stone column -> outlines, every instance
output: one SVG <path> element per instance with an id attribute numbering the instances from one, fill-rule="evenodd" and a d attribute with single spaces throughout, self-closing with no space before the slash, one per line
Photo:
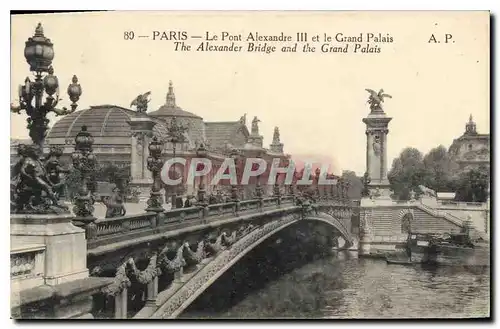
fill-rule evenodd
<path id="1" fill-rule="evenodd" d="M 384 111 L 378 111 L 376 112 L 371 112 L 363 121 L 366 125 L 367 146 L 366 155 L 367 171 L 371 181 L 368 187 L 371 190 L 378 190 L 383 198 L 390 196 L 389 183 L 387 176 L 388 167 L 387 160 L 387 145 L 388 125 L 392 118 L 387 117 Z"/>
<path id="2" fill-rule="evenodd" d="M 141 193 L 139 196 L 140 202 L 145 202 L 149 197 L 150 192 L 153 181 L 151 172 L 147 169 L 148 146 L 153 135 L 153 128 L 156 123 L 146 116 L 139 116 L 141 117 L 131 118 L 128 122 L 131 128 L 131 175 L 132 179 L 130 185 L 133 187 L 138 188 Z"/>
<path id="3" fill-rule="evenodd" d="M 379 214 L 373 211 L 375 207 L 384 207 L 392 205 L 390 186 L 387 176 L 388 169 L 387 156 L 387 145 L 388 125 L 392 118 L 388 117 L 381 106 L 384 97 L 390 96 L 383 93 L 382 89 L 377 95 L 373 91 L 367 90 L 373 93 L 369 99 L 371 113 L 361 120 L 366 124 L 366 135 L 367 139 L 366 148 L 366 173 L 364 179 L 365 188 L 364 195 L 360 203 L 360 225 L 359 250 L 359 255 L 369 255 L 376 251 L 374 247 L 374 230 L 377 226 L 377 217 Z"/>

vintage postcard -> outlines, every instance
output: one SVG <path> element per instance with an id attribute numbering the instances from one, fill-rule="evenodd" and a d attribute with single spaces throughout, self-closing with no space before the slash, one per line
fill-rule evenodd
<path id="1" fill-rule="evenodd" d="M 378 319 L 490 318 L 490 13 L 486 11 L 407 11 L 215 12 L 119 11 L 101 12 L 11 15 L 10 249 L 11 317 L 18 319 Z"/>

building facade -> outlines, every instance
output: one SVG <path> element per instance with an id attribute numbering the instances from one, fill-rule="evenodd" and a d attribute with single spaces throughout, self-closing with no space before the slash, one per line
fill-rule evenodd
<path id="1" fill-rule="evenodd" d="M 269 163 L 275 158 L 281 159 L 284 166 L 290 157 L 284 153 L 277 126 L 276 126 L 273 141 L 268 149 L 263 146 L 263 136 L 259 134 L 258 125 L 259 119 L 253 118 L 251 131 L 247 129 L 246 114 L 236 121 L 204 122 L 202 117 L 183 109 L 177 105 L 172 82 L 170 82 L 164 105 L 154 111 L 143 113 L 115 105 L 96 105 L 65 116 L 54 124 L 48 133 L 45 141 L 44 152 L 48 153 L 51 146 L 63 147 L 62 161 L 70 164 L 76 136 L 83 126 L 87 126 L 87 131 L 93 135 L 94 139 L 93 149 L 99 164 L 103 166 L 112 164 L 121 167 L 131 167 L 131 180 L 150 189 L 150 174 L 138 162 L 145 163 L 149 154 L 147 146 L 150 138 L 146 141 L 140 137 L 143 129 L 151 129 L 150 137 L 155 136 L 164 143 L 163 156 L 164 160 L 171 158 L 175 155 L 186 159 L 186 166 L 178 165 L 176 170 L 182 177 L 185 185 L 190 160 L 197 157 L 197 149 L 203 143 L 207 151 L 205 157 L 212 161 L 212 169 L 205 179 L 210 182 L 225 159 L 237 150 L 240 160 L 250 157 L 261 157 Z M 169 127 L 173 118 L 182 126 L 186 128 L 181 142 L 174 144 L 170 142 Z M 17 161 L 17 145 L 30 142 L 30 140 L 11 140 L 11 165 Z M 185 186 L 185 193 L 193 193 L 198 181 L 192 186 Z M 221 186 L 228 185 L 229 181 L 221 181 Z M 213 188 L 207 184 L 207 189 L 210 193 Z M 266 177 L 264 173 L 261 177 L 263 183 Z M 143 125 L 138 131 L 137 124 Z M 242 191 L 242 195 L 250 192 Z M 148 128 L 144 128 L 146 122 Z"/>
<path id="2" fill-rule="evenodd" d="M 466 171 L 472 169 L 477 169 L 481 167 L 488 168 L 490 167 L 490 135 L 477 133 L 476 124 L 473 120 L 472 115 L 470 115 L 469 120 L 466 124 L 463 135 L 455 139 L 449 149 L 449 153 L 451 157 L 458 165 L 460 171 Z"/>

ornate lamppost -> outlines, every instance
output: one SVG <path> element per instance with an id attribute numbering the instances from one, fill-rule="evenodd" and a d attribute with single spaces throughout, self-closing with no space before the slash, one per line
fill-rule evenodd
<path id="1" fill-rule="evenodd" d="M 325 198 L 328 199 L 332 199 L 333 195 L 332 194 L 333 190 L 332 189 L 333 185 L 326 185 L 325 188 L 324 193 L 325 191 Z M 333 174 L 329 174 L 327 175 L 328 179 L 334 179 L 334 175 Z"/>
<path id="2" fill-rule="evenodd" d="M 201 176 L 198 188 L 197 197 L 197 204 L 200 206 L 205 207 L 208 203 L 206 199 L 206 189 L 204 181 L 203 176 Z M 206 158 L 208 152 L 203 142 L 202 141 L 196 151 L 196 154 L 198 158 Z M 197 165 L 205 165 L 201 163 Z"/>
<path id="3" fill-rule="evenodd" d="M 316 168 L 315 173 L 315 195 L 316 193 L 318 200 L 320 197 L 319 180 L 320 172 L 320 168 Z"/>
<path id="4" fill-rule="evenodd" d="M 348 193 L 350 186 L 350 182 L 347 180 L 345 180 L 343 186 L 343 197 L 345 201 L 346 199 L 346 202 L 349 198 Z"/>
<path id="5" fill-rule="evenodd" d="M 233 148 L 230 153 L 230 157 L 234 160 L 235 165 L 236 179 L 237 180 L 236 185 L 232 183 L 231 190 L 231 201 L 236 203 L 240 202 L 238 194 L 239 190 L 238 175 L 238 171 L 239 161 L 240 155 L 237 149 Z"/>
<path id="6" fill-rule="evenodd" d="M 167 127 L 168 141 L 172 143 L 173 147 L 173 157 L 176 158 L 176 147 L 177 143 L 184 143 L 184 134 L 188 128 L 183 126 L 177 122 L 175 115 L 171 120 L 169 125 Z M 171 200 L 172 202 L 172 208 L 176 207 L 178 195 L 178 189 L 176 185 L 173 189 Z M 173 170 L 175 175 L 177 174 L 176 167 L 176 162 L 173 165 Z M 182 179 L 182 174 L 181 177 Z"/>
<path id="7" fill-rule="evenodd" d="M 24 145 L 19 148 L 20 159 L 16 165 L 13 173 L 16 178 L 11 185 L 11 210 L 15 213 L 51 213 L 68 212 L 67 208 L 58 202 L 58 195 L 54 191 L 54 177 L 50 177 L 41 161 L 43 156 L 43 146 L 49 123 L 46 115 L 50 112 L 54 112 L 56 116 L 68 114 L 74 112 L 77 107 L 77 102 L 82 93 L 77 77 L 73 76 L 72 82 L 68 87 L 67 92 L 72 103 L 70 111 L 65 106 L 61 109 L 57 108 L 59 97 L 59 83 L 51 65 L 54 57 L 53 43 L 44 35 L 42 26 L 39 22 L 33 37 L 28 38 L 25 44 L 24 55 L 35 77 L 34 82 L 27 77 L 24 85 L 19 86 L 19 106 L 10 105 L 11 112 L 20 114 L 23 110 L 28 116 L 27 127 L 34 145 Z"/>
<path id="8" fill-rule="evenodd" d="M 163 148 L 163 143 L 158 140 L 157 136 L 154 136 L 151 141 L 148 147 L 149 151 L 149 155 L 147 159 L 147 168 L 151 171 L 152 175 L 153 182 L 151 190 L 150 197 L 147 202 L 148 208 L 147 206 L 146 211 L 160 212 L 164 211 L 162 205 L 161 184 L 160 173 L 163 166 L 164 162 L 161 156 Z"/>
<path id="9" fill-rule="evenodd" d="M 294 197 L 295 197 L 296 187 L 297 182 L 299 179 L 300 174 L 299 173 L 295 168 L 294 170 L 293 178 L 292 180 L 292 184 L 290 186 L 290 194 Z"/>
<path id="10" fill-rule="evenodd" d="M 341 177 L 340 177 L 337 182 L 336 187 L 337 185 L 337 195 L 339 200 L 343 199 L 344 197 L 344 179 Z"/>
<path id="11" fill-rule="evenodd" d="M 258 199 L 262 199 L 263 197 L 263 190 L 260 182 L 261 174 L 257 175 L 257 180 L 256 184 L 255 195 L 257 198 Z M 257 156 L 257 158 L 261 159 L 262 158 L 262 154 L 259 152 Z"/>
<path id="12" fill-rule="evenodd" d="M 329 191 L 330 197 L 332 200 L 335 199 L 335 186 L 336 188 L 335 184 L 331 184 L 333 185 L 330 185 L 330 193 Z M 332 179 L 336 178 L 336 177 L 333 173 L 331 176 Z"/>
<path id="13" fill-rule="evenodd" d="M 93 151 L 94 138 L 87 130 L 85 124 L 75 138 L 75 149 L 72 155 L 73 168 L 80 172 L 81 184 L 74 201 L 75 205 L 73 210 L 79 221 L 86 222 L 92 222 L 96 219 L 93 216 L 95 197 L 94 199 L 95 185 L 90 175 L 94 173 L 97 167 L 97 161 Z"/>

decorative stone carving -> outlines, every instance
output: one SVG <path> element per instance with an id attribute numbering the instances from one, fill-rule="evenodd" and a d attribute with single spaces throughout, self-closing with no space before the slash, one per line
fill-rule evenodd
<path id="1" fill-rule="evenodd" d="M 419 187 L 418 187 L 421 192 L 423 196 L 430 197 L 436 197 L 436 192 L 433 190 L 423 185 L 419 185 Z"/>
<path id="2" fill-rule="evenodd" d="M 153 279 L 161 274 L 161 269 L 157 267 L 157 255 L 153 255 L 150 260 L 146 269 L 141 271 L 137 268 L 133 259 L 133 258 L 128 259 L 128 263 L 132 271 L 131 272 L 139 283 L 146 284 L 152 282 Z"/>
<path id="3" fill-rule="evenodd" d="M 237 238 L 237 231 L 233 231 L 229 237 L 227 234 L 227 232 L 223 232 L 221 236 L 221 244 L 227 247 L 230 246 L 236 242 Z"/>
<path id="4" fill-rule="evenodd" d="M 374 136 L 374 140 L 372 145 L 374 153 L 376 156 L 380 156 L 381 152 L 381 148 L 382 148 L 381 144 L 381 140 L 380 135 L 379 136 L 378 134 Z"/>
<path id="5" fill-rule="evenodd" d="M 184 285 L 153 314 L 153 318 L 168 318 L 172 316 L 185 301 L 195 293 L 215 275 L 231 262 L 231 260 L 238 256 L 253 244 L 263 237 L 280 228 L 287 223 L 297 220 L 296 215 L 289 215 L 279 220 L 270 222 L 262 226 L 241 238 L 226 251 L 218 256 L 197 273 L 196 276 Z"/>
<path id="6" fill-rule="evenodd" d="M 220 234 L 216 239 L 216 240 L 213 244 L 209 239 L 206 243 L 206 248 L 208 252 L 212 255 L 216 255 L 217 254 L 221 251 L 223 247 L 222 242 L 222 234 Z"/>
<path id="7" fill-rule="evenodd" d="M 103 291 L 106 295 L 111 296 L 116 296 L 120 294 L 123 290 L 123 289 L 127 288 L 131 286 L 131 284 L 130 280 L 127 275 L 127 262 L 126 262 L 119 267 L 116 272 L 114 280 L 112 284 L 104 288 Z"/>
<path id="8" fill-rule="evenodd" d="M 10 272 L 12 277 L 31 274 L 32 271 L 35 267 L 35 253 L 21 253 L 23 254 L 11 255 L 11 268 Z"/>
<path id="9" fill-rule="evenodd" d="M 187 265 L 196 265 L 200 263 L 205 257 L 205 241 L 201 240 L 203 241 L 198 242 L 197 246 L 196 251 L 191 250 L 190 245 L 188 242 L 184 242 L 183 256 L 185 260 Z"/>
<path id="10" fill-rule="evenodd" d="M 186 262 L 183 256 L 184 250 L 184 245 L 182 245 L 177 249 L 176 256 L 173 260 L 168 259 L 167 254 L 169 250 L 168 246 L 161 251 L 159 255 L 159 261 L 158 263 L 161 269 L 166 272 L 171 273 L 181 270 L 186 264 Z"/>

